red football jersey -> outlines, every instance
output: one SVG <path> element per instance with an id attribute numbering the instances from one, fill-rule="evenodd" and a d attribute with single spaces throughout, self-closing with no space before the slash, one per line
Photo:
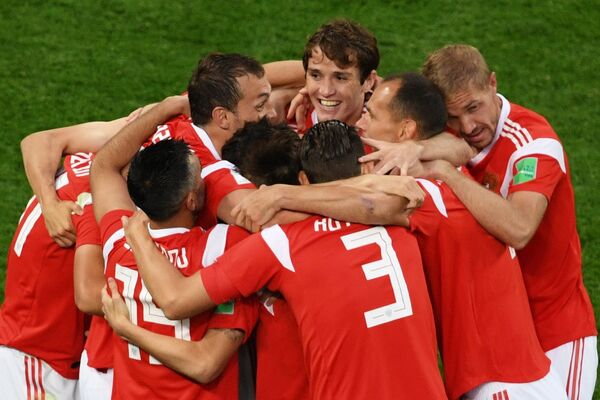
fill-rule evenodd
<path id="1" fill-rule="evenodd" d="M 321 399 L 369 398 L 386 399 L 443 399 L 445 395 L 437 363 L 434 323 L 416 239 L 402 227 L 370 227 L 342 222 L 322 217 L 313 217 L 300 222 L 283 226 L 276 225 L 248 238 L 219 258 L 213 267 L 201 271 L 203 281 L 211 298 L 218 303 L 242 295 L 250 295 L 264 286 L 273 291 L 279 291 L 287 301 L 299 326 L 310 387 L 310 397 Z"/>
<path id="2" fill-rule="evenodd" d="M 537 338 L 518 261 L 513 250 L 493 237 L 483 229 L 447 185 L 440 182 L 418 180 L 427 194 L 424 204 L 411 215 L 411 228 L 415 231 L 420 247 L 436 320 L 444 369 L 446 388 L 450 399 L 457 399 L 466 392 L 488 381 L 527 382 L 539 379 L 547 374 L 550 364 L 543 352 Z"/>
<path id="3" fill-rule="evenodd" d="M 309 397 L 308 382 L 298 325 L 289 304 L 283 299 L 278 299 L 272 306 L 261 305 L 259 309 L 259 319 L 256 328 L 256 343 L 257 359 L 256 382 L 256 400 L 280 399 L 295 400 L 303 400 Z"/>
<path id="4" fill-rule="evenodd" d="M 217 223 L 217 210 L 222 199 L 230 193 L 239 189 L 252 189 L 256 187 L 237 172 L 233 164 L 222 159 L 205 130 L 193 124 L 188 116 L 181 115 L 172 119 L 165 124 L 158 127 L 154 135 L 146 142 L 144 146 L 171 138 L 182 140 L 186 142 L 198 158 L 202 167 L 201 175 L 205 184 L 205 202 L 203 211 L 199 219 L 199 225 L 208 229 Z"/>
<path id="5" fill-rule="evenodd" d="M 64 165 L 65 171 L 57 177 L 55 185 L 59 199 L 77 202 L 84 210 L 83 215 L 73 215 L 72 220 L 77 232 L 76 247 L 61 248 L 49 237 L 43 218 L 40 205 L 35 197 L 30 200 L 20 220 L 8 253 L 5 301 L 0 312 L 0 344 L 14 348 L 44 360 L 65 378 L 74 379 L 78 377 L 79 362 L 84 343 L 84 314 L 79 311 L 74 303 L 73 264 L 75 248 L 87 244 L 100 245 L 99 230 L 93 215 L 89 181 L 92 153 L 78 153 L 65 158 Z"/>
<path id="6" fill-rule="evenodd" d="M 103 317 L 94 315 L 91 320 L 91 324 L 89 329 L 87 338 L 85 344 L 85 348 L 87 352 L 88 364 L 90 367 L 102 370 L 113 368 L 113 330 Z"/>
<path id="7" fill-rule="evenodd" d="M 223 328 L 240 329 L 250 335 L 257 318 L 257 303 L 251 300 L 237 301 L 221 305 L 212 312 L 208 312 L 183 320 L 169 320 L 154 303 L 139 274 L 134 257 L 126 243 L 120 218 L 124 215 L 131 215 L 130 211 L 117 210 L 107 213 L 102 219 L 100 225 L 107 276 L 115 278 L 129 308 L 131 320 L 139 326 L 157 333 L 185 340 L 200 341 L 209 328 Z M 238 377 L 237 356 L 234 356 L 219 378 L 207 385 L 200 385 L 164 366 L 152 356 L 114 334 L 114 375 L 113 398 L 120 399 L 168 398 L 187 399 L 238 399 Z M 208 233 L 199 228 L 192 229 L 178 228 L 149 230 L 159 248 L 181 273 L 188 276 L 209 265 L 228 247 L 248 235 L 243 230 L 225 225 L 217 225 Z"/>
<path id="8" fill-rule="evenodd" d="M 536 233 L 524 249 L 517 252 L 521 267 L 538 336 L 544 350 L 546 351 L 578 338 L 597 335 L 593 309 L 582 279 L 581 248 L 577 231 L 573 188 L 571 183 L 567 158 L 558 137 L 548 122 L 541 116 L 530 110 L 509 102 L 500 95 L 502 102 L 502 109 L 495 136 L 491 144 L 477 155 L 469 164 L 470 170 L 476 180 L 505 198 L 518 191 L 528 191 L 540 193 L 548 199 L 548 206 Z"/>

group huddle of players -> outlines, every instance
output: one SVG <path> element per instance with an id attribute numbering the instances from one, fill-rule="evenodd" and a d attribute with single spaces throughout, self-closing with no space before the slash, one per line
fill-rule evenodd
<path id="1" fill-rule="evenodd" d="M 430 54 L 420 71 L 378 78 L 379 53 L 375 36 L 353 21 L 335 20 L 320 27 L 308 40 L 302 60 L 264 64 L 244 55 L 213 53 L 201 58 L 184 95 L 170 97 L 111 122 L 94 122 L 30 134 L 21 143 L 26 173 L 35 194 L 23 213 L 9 250 L 5 301 L 0 312 L 0 393 L 12 399 L 491 399 L 592 399 L 597 370 L 596 327 L 592 306 L 582 280 L 581 254 L 568 161 L 556 133 L 543 117 L 497 94 L 496 78 L 477 49 L 467 45 L 448 45 Z"/>

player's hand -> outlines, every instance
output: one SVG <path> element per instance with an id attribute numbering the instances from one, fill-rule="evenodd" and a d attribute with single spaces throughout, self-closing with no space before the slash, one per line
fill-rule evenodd
<path id="1" fill-rule="evenodd" d="M 281 209 L 277 203 L 279 197 L 276 186 L 270 186 L 262 185 L 259 189 L 249 194 L 237 205 L 232 209 L 231 214 L 235 220 L 237 225 L 243 227 L 251 232 L 258 232 L 265 223 L 272 219 L 277 212 Z"/>
<path id="2" fill-rule="evenodd" d="M 188 116 L 192 115 L 191 114 L 188 96 L 187 95 L 180 95 L 170 96 L 164 99 L 159 105 L 161 105 L 169 110 L 168 113 L 173 116 L 181 114 Z"/>
<path id="3" fill-rule="evenodd" d="M 425 197 L 425 193 L 413 177 L 409 176 L 389 176 L 367 175 L 363 175 L 355 182 L 360 186 L 366 187 L 370 190 L 380 192 L 387 194 L 406 198 L 408 200 L 407 209 L 417 208 L 421 206 Z"/>
<path id="4" fill-rule="evenodd" d="M 310 100 L 306 86 L 298 91 L 298 93 L 292 100 L 290 104 L 286 118 L 289 120 L 295 120 L 298 132 L 304 131 L 306 127 L 305 123 L 306 121 L 308 111 L 310 107 Z"/>
<path id="5" fill-rule="evenodd" d="M 457 168 L 449 162 L 445 160 L 434 160 L 430 161 L 423 161 L 421 164 L 422 171 L 421 171 L 419 176 L 429 179 L 437 179 L 442 180 L 450 174 L 457 172 Z"/>
<path id="6" fill-rule="evenodd" d="M 101 293 L 102 299 L 102 310 L 104 314 L 104 317 L 112 328 L 118 335 L 123 336 L 125 328 L 131 323 L 129 317 L 129 312 L 125 302 L 119 293 L 117 285 L 113 278 L 108 278 L 108 283 L 103 288 Z"/>
<path id="7" fill-rule="evenodd" d="M 378 150 L 359 158 L 360 162 L 376 161 L 377 163 L 372 173 L 381 174 L 385 174 L 390 173 L 394 175 L 413 175 L 413 169 L 418 163 L 423 150 L 421 145 L 414 141 L 410 140 L 399 143 L 393 143 L 366 138 L 361 138 L 363 142 Z"/>
<path id="8" fill-rule="evenodd" d="M 72 214 L 82 215 L 83 210 L 76 202 L 56 200 L 44 202 L 41 208 L 47 230 L 52 239 L 61 247 L 70 247 L 76 242 L 76 232 L 72 220 Z"/>
<path id="9" fill-rule="evenodd" d="M 152 240 L 148 231 L 149 218 L 142 210 L 138 210 L 130 217 L 123 216 L 121 219 L 123 225 L 126 241 L 132 248 L 139 248 L 139 243 L 145 240 Z"/>

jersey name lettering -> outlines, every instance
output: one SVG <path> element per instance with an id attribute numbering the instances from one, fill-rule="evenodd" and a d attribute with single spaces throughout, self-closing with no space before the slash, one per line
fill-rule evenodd
<path id="1" fill-rule="evenodd" d="M 323 231 L 324 232 L 333 232 L 342 229 L 342 223 L 338 221 L 331 218 L 322 218 L 324 219 L 314 221 L 314 231 L 317 232 Z M 343 224 L 347 227 L 351 225 L 349 222 L 343 222 Z"/>

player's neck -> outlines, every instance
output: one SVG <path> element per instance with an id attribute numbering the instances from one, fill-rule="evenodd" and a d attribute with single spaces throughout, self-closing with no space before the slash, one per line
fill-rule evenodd
<path id="1" fill-rule="evenodd" d="M 214 147 L 219 154 L 221 154 L 221 150 L 225 143 L 232 135 L 229 131 L 223 129 L 213 123 L 208 124 L 201 127 L 206 131 Z"/>
<path id="2" fill-rule="evenodd" d="M 150 220 L 150 227 L 153 229 L 184 228 L 190 229 L 194 226 L 195 216 L 190 212 L 180 211 L 172 217 L 164 221 L 158 221 Z"/>

